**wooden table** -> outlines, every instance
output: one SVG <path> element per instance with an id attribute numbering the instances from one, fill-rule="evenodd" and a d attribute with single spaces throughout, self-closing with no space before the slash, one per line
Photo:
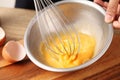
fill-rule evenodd
<path id="1" fill-rule="evenodd" d="M 120 80 L 120 31 L 116 29 L 113 40 L 111 45 L 103 57 L 98 60 L 98 61 L 91 65 L 81 70 L 79 70 L 72 72 L 60 73 L 47 71 L 40 68 L 35 65 L 28 59 L 26 59 L 20 62 L 14 64 L 10 64 L 6 65 L 5 66 L 0 68 L 0 80 L 84 80 L 82 79 L 87 80 Z M 10 40 L 18 40 L 23 39 L 24 33 L 27 26 L 32 17 L 34 16 L 35 12 L 36 11 L 21 9 L 16 9 L 4 8 L 0 8 L 0 13 L 1 25 L 4 29 L 6 33 L 7 37 L 7 41 Z M 2 47 L 0 47 L 0 54 L 1 56 Z M 2 60 L 1 58 L 0 61 Z"/>

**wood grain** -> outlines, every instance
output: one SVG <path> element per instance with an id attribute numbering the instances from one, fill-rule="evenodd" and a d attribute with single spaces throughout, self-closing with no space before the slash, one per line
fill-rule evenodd
<path id="1" fill-rule="evenodd" d="M 4 47 L 0 47 L 0 68 L 7 66 L 13 63 L 7 62 L 7 61 L 3 59 L 2 54 L 2 48 Z"/>
<path id="2" fill-rule="evenodd" d="M 3 27 L 3 29 L 4 29 L 6 33 L 7 41 L 10 40 L 18 40 L 23 39 L 25 30 L 26 30 L 28 24 L 32 17 L 34 16 L 35 12 L 31 10 L 18 9 L 10 8 L 0 8 L 0 13 L 1 27 Z"/>
<path id="3" fill-rule="evenodd" d="M 28 59 L 26 59 L 20 62 L 13 64 L 0 68 L 0 80 L 120 80 L 120 30 L 116 30 L 118 31 L 115 31 L 114 37 L 112 42 L 109 48 L 102 58 L 101 58 L 96 62 L 89 66 L 83 69 L 72 72 L 60 73 L 47 71 L 42 69 L 38 67 L 34 64 Z M 0 15 L 2 27 L 4 28 L 7 34 L 7 41 L 12 39 L 16 40 L 23 39 L 25 28 L 26 30 L 27 25 L 32 17 L 33 17 L 35 12 L 30 10 L 17 9 L 1 8 L 0 9 Z M 0 48 L 0 52 L 1 50 L 3 48 Z"/>
<path id="4" fill-rule="evenodd" d="M 32 17 L 34 16 L 35 12 L 31 10 L 13 9 L 15 8 L 0 8 L 0 27 L 2 27 L 5 31 L 7 39 L 6 42 L 10 40 L 18 40 L 23 39 L 25 30 L 26 30 L 28 24 Z M 10 65 L 12 63 L 10 63 L 6 61 L 1 57 L 2 49 L 4 47 L 0 47 L 0 68 L 6 66 Z M 29 15 L 29 16 L 27 15 L 28 13 Z"/>

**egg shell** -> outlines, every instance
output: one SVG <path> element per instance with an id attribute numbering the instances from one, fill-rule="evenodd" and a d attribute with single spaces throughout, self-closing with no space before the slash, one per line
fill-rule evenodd
<path id="1" fill-rule="evenodd" d="M 1 26 L 0 29 L 0 46 L 4 45 L 6 40 L 5 32 L 2 28 Z"/>
<path id="2" fill-rule="evenodd" d="M 22 45 L 19 43 L 15 41 L 8 41 L 3 48 L 2 53 L 3 58 L 7 61 L 12 63 L 20 61 L 24 59 L 26 55 L 26 52 L 23 46 L 24 45 Z"/>
<path id="3" fill-rule="evenodd" d="M 19 41 L 15 41 L 17 42 L 24 46 L 24 40 L 17 40 Z"/>

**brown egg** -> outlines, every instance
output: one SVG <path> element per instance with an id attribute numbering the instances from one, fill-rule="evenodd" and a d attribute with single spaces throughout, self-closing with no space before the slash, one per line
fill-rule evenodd
<path id="1" fill-rule="evenodd" d="M 17 42 L 24 46 L 24 40 L 17 40 L 19 41 L 15 41 Z"/>
<path id="2" fill-rule="evenodd" d="M 13 63 L 16 62 L 20 61 L 24 59 L 26 55 L 26 52 L 22 44 L 19 43 L 15 41 L 8 41 L 3 48 L 2 53 L 3 58 L 9 62 Z"/>
<path id="3" fill-rule="evenodd" d="M 5 32 L 2 28 L 1 26 L 0 29 L 0 46 L 1 46 L 5 43 L 6 37 L 5 36 Z"/>

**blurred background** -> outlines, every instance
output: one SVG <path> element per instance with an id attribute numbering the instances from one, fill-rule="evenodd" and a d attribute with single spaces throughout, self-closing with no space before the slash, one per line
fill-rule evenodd
<path id="1" fill-rule="evenodd" d="M 0 0 L 0 7 L 4 7 L 15 8 L 13 7 L 18 8 L 32 9 L 36 9 L 34 8 L 34 4 L 33 0 Z M 60 1 L 62 0 L 51 0 L 54 2 Z M 105 1 L 110 1 L 108 0 L 102 0 Z M 94 0 L 89 0 L 92 1 Z"/>
<path id="2" fill-rule="evenodd" d="M 15 0 L 0 0 L 0 7 L 5 7 L 14 8 L 15 4 Z"/>
<path id="3" fill-rule="evenodd" d="M 17 8 L 21 8 L 32 9 L 36 9 L 34 8 L 34 4 L 33 0 L 0 0 L 0 7 L 4 7 L 15 8 L 13 7 Z M 54 2 L 61 1 L 59 0 L 51 0 Z"/>
<path id="4" fill-rule="evenodd" d="M 23 8 L 30 9 L 34 9 L 34 4 L 33 0 L 0 0 L 0 7 L 4 7 L 15 8 L 13 7 L 18 8 Z M 60 1 L 62 0 L 51 0 L 54 2 Z M 92 1 L 93 0 L 91 0 L 91 1 Z"/>

